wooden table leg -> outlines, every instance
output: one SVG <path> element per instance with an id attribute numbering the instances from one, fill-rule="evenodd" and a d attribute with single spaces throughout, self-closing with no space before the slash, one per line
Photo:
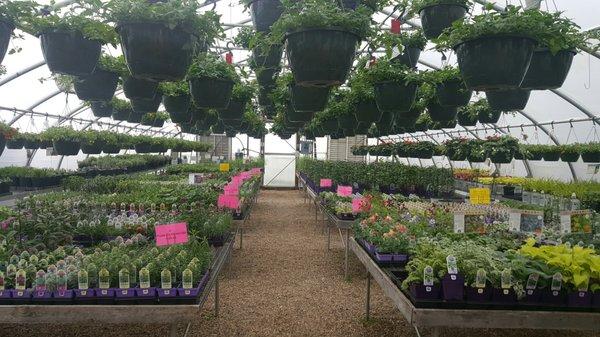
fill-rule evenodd
<path id="1" fill-rule="evenodd" d="M 365 316 L 366 320 L 369 320 L 370 318 L 370 300 L 371 280 L 371 276 L 369 272 L 367 270 L 367 283 L 365 309 Z"/>

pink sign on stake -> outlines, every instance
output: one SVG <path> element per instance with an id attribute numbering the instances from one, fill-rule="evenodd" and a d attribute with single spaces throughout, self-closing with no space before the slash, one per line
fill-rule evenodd
<path id="1" fill-rule="evenodd" d="M 188 241 L 188 232 L 187 223 L 173 223 L 175 224 L 170 224 L 155 226 L 155 230 L 156 246 L 167 246 L 176 244 L 187 243 Z"/>
<path id="2" fill-rule="evenodd" d="M 320 179 L 320 187 L 331 187 L 332 185 L 332 179 Z"/>
<path id="3" fill-rule="evenodd" d="M 352 201 L 352 213 L 358 213 L 362 212 L 362 204 L 363 198 L 354 198 Z"/>
<path id="4" fill-rule="evenodd" d="M 224 194 L 229 195 L 237 195 L 239 194 L 239 190 L 237 186 L 231 185 L 227 185 L 225 186 L 224 187 Z"/>
<path id="5" fill-rule="evenodd" d="M 221 194 L 218 199 L 218 207 L 221 208 L 226 208 L 235 210 L 239 209 L 240 204 L 239 199 L 237 195 L 233 195 Z"/>
<path id="6" fill-rule="evenodd" d="M 337 187 L 337 195 L 340 196 L 348 196 L 352 195 L 352 186 L 341 186 L 341 185 Z"/>

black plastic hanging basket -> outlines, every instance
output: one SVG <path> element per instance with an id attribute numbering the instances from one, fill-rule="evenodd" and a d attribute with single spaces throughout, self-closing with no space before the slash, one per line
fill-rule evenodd
<path id="1" fill-rule="evenodd" d="M 451 26 L 453 22 L 464 18 L 468 9 L 466 6 L 455 4 L 435 4 L 437 5 L 428 6 L 421 9 L 419 13 L 424 34 L 429 39 L 436 39 L 443 31 L 443 30 Z"/>
<path id="2" fill-rule="evenodd" d="M 256 31 L 261 32 L 266 32 L 270 31 L 272 25 L 279 19 L 283 12 L 283 6 L 279 0 L 256 0 L 250 3 L 251 17 Z"/>
<path id="3" fill-rule="evenodd" d="M 92 74 L 84 76 L 76 77 L 74 80 L 74 89 L 79 99 L 89 101 L 108 101 L 112 99 L 116 90 L 119 78 L 119 74 L 98 68 L 96 68 Z"/>
<path id="4" fill-rule="evenodd" d="M 135 112 L 130 113 L 126 120 L 129 123 L 138 124 L 142 122 L 142 119 L 144 115 L 143 113 L 138 113 L 134 111 Z"/>
<path id="5" fill-rule="evenodd" d="M 296 85 L 290 85 L 289 89 L 291 94 L 291 103 L 295 112 L 315 112 L 322 111 L 325 107 L 329 98 L 330 88 L 326 87 L 304 87 Z"/>
<path id="6" fill-rule="evenodd" d="M 435 95 L 438 101 L 441 106 L 452 107 L 458 107 L 463 106 L 468 104 L 471 98 L 473 92 L 467 88 L 462 80 L 453 80 L 449 81 L 443 82 L 436 85 Z"/>
<path id="7" fill-rule="evenodd" d="M 535 90 L 543 90 L 560 88 L 563 84 L 570 70 L 576 52 L 569 50 L 560 51 L 554 55 L 547 49 L 535 50 L 532 57 L 531 62 L 524 79 L 521 84 L 521 88 Z"/>
<path id="8" fill-rule="evenodd" d="M 468 88 L 480 91 L 500 89 L 507 89 L 518 88 L 523 80 L 528 69 L 536 42 L 530 38 L 515 36 L 490 36 L 467 41 L 454 47 L 462 76 Z"/>
<path id="9" fill-rule="evenodd" d="M 58 140 L 54 140 L 53 142 L 53 146 L 54 150 L 57 155 L 69 156 L 73 156 L 78 154 L 80 149 L 80 143 L 76 141 Z"/>
<path id="10" fill-rule="evenodd" d="M 188 112 L 191 106 L 191 96 L 188 94 L 182 94 L 184 95 L 172 96 L 163 95 L 162 102 L 166 110 L 172 115 L 179 116 L 183 116 L 187 115 L 189 117 Z"/>
<path id="11" fill-rule="evenodd" d="M 584 149 L 581 152 L 581 157 L 584 163 L 599 163 L 600 161 L 600 151 L 596 151 Z"/>
<path id="12" fill-rule="evenodd" d="M 287 55 L 296 84 L 304 86 L 329 86 L 340 85 L 345 82 L 355 57 L 357 45 L 361 38 L 355 34 L 346 30 L 332 28 L 328 29 L 321 28 L 300 30 L 287 34 Z"/>
<path id="13" fill-rule="evenodd" d="M 370 122 L 358 122 L 354 130 L 356 135 L 367 135 L 368 132 L 371 127 L 372 123 Z"/>
<path id="14" fill-rule="evenodd" d="M 225 109 L 230 103 L 234 82 L 228 79 L 202 78 L 194 78 L 190 80 L 190 88 L 194 103 L 197 107 L 204 108 Z"/>
<path id="15" fill-rule="evenodd" d="M 437 101 L 431 100 L 428 104 L 427 109 L 432 121 L 437 122 L 443 122 L 450 121 L 455 119 L 458 111 L 456 107 L 445 107 L 440 105 Z"/>
<path id="16" fill-rule="evenodd" d="M 490 159 L 493 163 L 498 164 L 506 164 L 511 163 L 514 156 L 514 154 L 509 152 L 503 151 L 492 151 L 489 156 Z"/>
<path id="17" fill-rule="evenodd" d="M 395 113 L 390 111 L 383 111 L 382 114 L 381 119 L 377 122 L 375 124 L 379 132 L 380 136 L 387 136 L 391 134 L 392 130 L 393 123 L 395 118 Z"/>
<path id="18" fill-rule="evenodd" d="M 136 153 L 151 153 L 153 149 L 152 148 L 152 144 L 143 142 L 144 143 L 141 143 L 135 144 L 135 149 Z"/>
<path id="19" fill-rule="evenodd" d="M 97 141 L 93 143 L 88 143 L 82 142 L 80 146 L 81 148 L 82 153 L 87 154 L 99 154 L 102 152 L 104 145 L 105 145 L 103 141 Z"/>
<path id="20" fill-rule="evenodd" d="M 4 20 L 0 20 L 0 64 L 1 64 L 5 56 L 8 49 L 9 43 L 12 33 L 14 29 L 14 25 Z"/>
<path id="21" fill-rule="evenodd" d="M 131 113 L 133 113 L 132 109 L 128 108 L 124 109 L 114 109 L 112 115 L 112 119 L 119 121 L 126 121 Z"/>
<path id="22" fill-rule="evenodd" d="M 476 163 L 483 163 L 487 159 L 485 153 L 476 152 L 472 152 L 472 151 L 467 155 L 467 159 L 469 162 Z"/>
<path id="23" fill-rule="evenodd" d="M 580 156 L 580 153 L 576 152 L 562 152 L 560 156 L 561 161 L 566 162 L 572 163 L 578 161 Z"/>
<path id="24" fill-rule="evenodd" d="M 119 146 L 115 144 L 105 144 L 102 150 L 104 153 L 109 154 L 115 154 L 119 153 L 121 149 L 120 146 Z"/>
<path id="25" fill-rule="evenodd" d="M 123 89 L 125 96 L 129 99 L 154 99 L 157 93 L 158 83 L 150 80 L 132 77 L 132 76 L 123 78 Z"/>
<path id="26" fill-rule="evenodd" d="M 344 113 L 338 116 L 338 121 L 339 127 L 343 129 L 344 130 L 350 130 L 355 131 L 355 128 L 357 124 L 357 122 L 356 118 L 354 114 L 347 112 L 349 113 Z"/>
<path id="27" fill-rule="evenodd" d="M 380 111 L 405 112 L 409 111 L 413 105 L 416 97 L 417 85 L 413 83 L 407 84 L 395 82 L 380 82 L 375 84 L 375 98 L 377 106 Z"/>
<path id="28" fill-rule="evenodd" d="M 416 68 L 422 50 L 418 48 L 414 47 L 407 47 L 405 46 L 401 54 L 395 57 L 390 61 L 396 62 L 406 66 L 412 69 Z"/>
<path id="29" fill-rule="evenodd" d="M 93 101 L 95 102 L 90 102 L 90 107 L 94 116 L 100 118 L 107 117 L 111 117 L 112 114 L 114 109 L 112 104 L 108 101 Z"/>
<path id="30" fill-rule="evenodd" d="M 117 31 L 120 35 L 121 45 L 129 69 L 134 77 L 165 81 L 177 81 L 184 79 L 193 57 L 200 46 L 193 34 L 177 27 L 172 29 L 161 23 L 151 22 L 140 22 L 138 23 L 125 23 L 117 25 Z"/>
<path id="31" fill-rule="evenodd" d="M 130 100 L 133 110 L 136 114 L 140 114 L 142 115 L 146 113 L 153 112 L 157 112 L 161 102 L 162 96 L 157 94 L 154 99 L 134 99 Z"/>
<path id="32" fill-rule="evenodd" d="M 237 100 L 232 99 L 228 104 L 227 108 L 218 110 L 219 118 L 222 119 L 227 119 L 231 120 L 233 119 L 242 120 L 246 107 L 247 101 L 243 101 Z"/>
<path id="33" fill-rule="evenodd" d="M 308 111 L 298 111 L 294 109 L 291 103 L 288 103 L 286 109 L 285 118 L 291 122 L 299 122 L 306 123 L 310 121 L 313 117 L 314 116 L 314 112 Z"/>
<path id="34" fill-rule="evenodd" d="M 265 68 L 255 69 L 255 73 L 257 81 L 260 87 L 266 87 L 264 88 L 274 87 L 276 84 L 276 80 L 279 73 L 281 69 L 278 67 L 273 68 Z"/>
<path id="35" fill-rule="evenodd" d="M 24 139 L 20 139 L 14 138 L 6 141 L 6 148 L 11 149 L 22 149 L 24 146 Z"/>
<path id="36" fill-rule="evenodd" d="M 493 109 L 489 108 L 491 109 L 483 110 L 479 111 L 477 118 L 481 124 L 482 123 L 494 124 L 498 122 L 500 117 L 502 113 L 502 111 Z"/>
<path id="37" fill-rule="evenodd" d="M 26 149 L 33 150 L 38 149 L 41 147 L 41 143 L 43 143 L 39 140 L 32 139 L 28 139 L 24 141 L 24 148 Z"/>
<path id="38" fill-rule="evenodd" d="M 486 97 L 491 108 L 497 110 L 504 111 L 508 111 L 521 110 L 525 108 L 529 99 L 530 95 L 530 91 L 522 89 L 512 89 L 508 90 L 500 90 L 486 91 Z"/>
<path id="39" fill-rule="evenodd" d="M 366 99 L 357 103 L 355 107 L 355 114 L 357 122 L 367 123 L 371 124 L 372 123 L 377 122 L 381 119 L 382 113 L 378 108 L 375 99 Z"/>
<path id="40" fill-rule="evenodd" d="M 273 45 L 267 50 L 263 50 L 259 48 L 255 48 L 252 53 L 250 60 L 250 64 L 253 69 L 264 68 L 278 68 L 280 67 L 283 50 L 283 45 Z"/>
<path id="41" fill-rule="evenodd" d="M 95 69 L 99 59 L 101 51 L 101 41 L 85 39 L 80 32 L 60 31 L 49 31 L 41 34 L 40 38 L 43 55 L 47 65 L 51 72 L 76 76 L 90 75 Z"/>

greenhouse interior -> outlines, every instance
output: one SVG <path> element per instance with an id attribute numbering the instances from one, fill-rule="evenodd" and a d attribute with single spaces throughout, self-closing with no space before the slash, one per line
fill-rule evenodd
<path id="1" fill-rule="evenodd" d="M 521 336 L 600 337 L 600 82 L 600 2 L 587 0 L 0 0 L 0 336 Z"/>

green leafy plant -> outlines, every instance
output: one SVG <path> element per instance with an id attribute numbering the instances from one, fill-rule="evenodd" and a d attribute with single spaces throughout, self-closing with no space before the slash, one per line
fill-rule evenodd
<path id="1" fill-rule="evenodd" d="M 431 6 L 444 4 L 461 5 L 465 7 L 471 6 L 472 2 L 469 0 L 412 0 L 409 12 L 414 15 L 419 13 L 423 8 Z"/>
<path id="2" fill-rule="evenodd" d="M 130 76 L 130 73 L 125 62 L 124 56 L 121 55 L 116 57 L 111 56 L 106 54 L 102 54 L 99 61 L 98 67 L 104 70 L 111 72 L 116 73 L 123 77 Z"/>
<path id="3" fill-rule="evenodd" d="M 82 140 L 82 136 L 80 132 L 73 129 L 69 127 L 51 127 L 44 131 L 41 135 L 43 140 L 54 141 L 60 140 L 71 141 L 75 141 L 77 142 Z"/>
<path id="4" fill-rule="evenodd" d="M 190 92 L 189 87 L 189 83 L 186 81 L 181 81 L 177 82 L 161 82 L 159 85 L 159 89 L 162 94 L 166 96 L 170 96 L 175 97 L 184 95 L 188 95 Z"/>
<path id="5" fill-rule="evenodd" d="M 423 80 L 420 74 L 412 70 L 407 67 L 396 62 L 393 62 L 386 58 L 380 58 L 367 69 L 364 70 L 366 80 L 372 84 L 384 82 L 395 82 L 404 84 L 415 83 L 419 84 Z"/>
<path id="6" fill-rule="evenodd" d="M 198 55 L 194 60 L 188 71 L 187 77 L 188 79 L 201 78 L 222 79 L 226 79 L 234 81 L 238 81 L 238 76 L 235 71 L 235 68 L 220 57 L 209 53 L 204 53 Z"/>
<path id="7" fill-rule="evenodd" d="M 12 138 L 13 137 L 17 134 L 17 130 L 14 128 L 13 128 L 2 122 L 0 122 L 0 136 L 7 140 Z"/>
<path id="8" fill-rule="evenodd" d="M 233 100 L 249 102 L 254 95 L 256 89 L 254 85 L 246 83 L 239 82 L 234 85 L 232 92 L 232 98 Z"/>

